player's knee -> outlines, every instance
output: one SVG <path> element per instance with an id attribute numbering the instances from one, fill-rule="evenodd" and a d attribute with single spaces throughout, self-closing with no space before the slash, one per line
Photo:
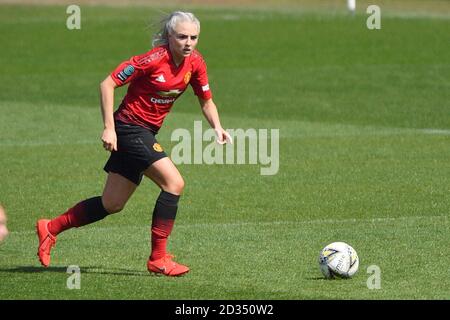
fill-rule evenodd
<path id="1" fill-rule="evenodd" d="M 178 178 L 173 180 L 168 183 L 164 190 L 173 194 L 179 195 L 183 192 L 185 185 L 184 179 L 181 177 Z"/>
<path id="2" fill-rule="evenodd" d="M 126 204 L 116 201 L 104 201 L 103 205 L 106 211 L 110 214 L 118 213 L 118 212 L 122 211 L 125 205 Z"/>

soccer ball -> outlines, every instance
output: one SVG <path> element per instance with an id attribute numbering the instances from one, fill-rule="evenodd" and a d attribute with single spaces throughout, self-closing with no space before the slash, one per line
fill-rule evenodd
<path id="1" fill-rule="evenodd" d="M 327 279 L 338 278 L 350 278 L 357 272 L 359 265 L 359 259 L 357 254 L 355 250 L 349 245 L 343 242 L 335 242 L 328 245 L 324 248 L 322 250 L 319 257 L 319 263 L 320 269 L 323 274 Z"/>

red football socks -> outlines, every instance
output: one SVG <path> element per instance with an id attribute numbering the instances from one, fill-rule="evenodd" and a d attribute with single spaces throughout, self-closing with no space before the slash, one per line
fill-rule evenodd
<path id="1" fill-rule="evenodd" d="M 89 224 L 102 219 L 108 215 L 109 213 L 105 210 L 101 201 L 101 197 L 94 197 L 80 202 L 76 205 L 63 214 L 50 221 L 48 225 L 48 229 L 51 234 L 55 236 L 64 231 L 71 228 L 75 227 L 79 227 L 84 225 Z"/>
<path id="2" fill-rule="evenodd" d="M 151 231 L 152 239 L 152 252 L 150 258 L 152 260 L 156 260 L 161 258 L 165 256 L 166 254 L 167 241 L 170 234 L 173 228 L 174 220 L 154 219 L 152 225 Z"/>
<path id="3" fill-rule="evenodd" d="M 153 213 L 152 219 L 151 238 L 152 242 L 151 243 L 152 251 L 150 256 L 150 260 L 156 260 L 164 257 L 166 253 L 167 240 L 172 231 L 175 220 L 180 196 L 162 190 L 157 200 Z"/>

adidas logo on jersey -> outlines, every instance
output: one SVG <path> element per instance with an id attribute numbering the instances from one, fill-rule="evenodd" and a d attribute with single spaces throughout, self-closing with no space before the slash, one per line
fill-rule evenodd
<path id="1" fill-rule="evenodd" d="M 156 81 L 161 82 L 166 82 L 165 78 L 164 77 L 162 73 L 161 75 L 156 78 Z"/>

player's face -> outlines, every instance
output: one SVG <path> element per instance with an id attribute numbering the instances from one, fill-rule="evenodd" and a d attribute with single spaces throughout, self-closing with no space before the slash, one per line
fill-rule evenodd
<path id="1" fill-rule="evenodd" d="M 196 24 L 191 22 L 181 22 L 176 25 L 173 31 L 173 33 L 169 35 L 169 44 L 171 51 L 174 56 L 176 60 L 181 60 L 185 57 L 189 56 L 195 48 L 198 42 L 198 29 Z"/>

